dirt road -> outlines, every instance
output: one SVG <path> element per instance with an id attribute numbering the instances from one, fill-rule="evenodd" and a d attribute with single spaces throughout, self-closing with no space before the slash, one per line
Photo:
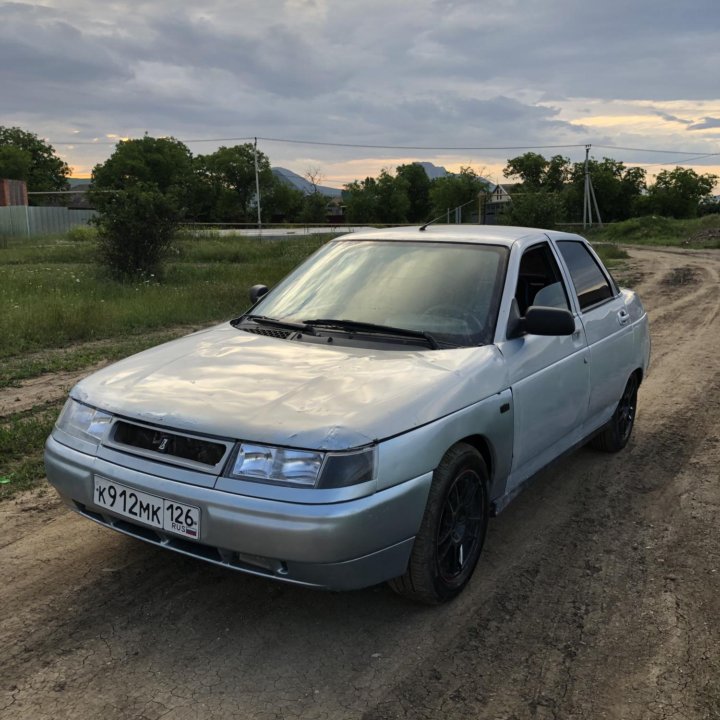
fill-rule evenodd
<path id="1" fill-rule="evenodd" d="M 650 313 L 654 346 L 652 372 L 641 388 L 639 416 L 631 446 L 615 457 L 584 449 L 545 472 L 492 523 L 485 551 L 471 585 L 455 603 L 434 610 L 409 605 L 383 587 L 347 594 L 328 594 L 287 587 L 217 569 L 145 545 L 95 526 L 58 506 L 51 494 L 0 504 L 0 718 L 43 720 L 47 718 L 169 718 L 402 718 L 718 720 L 720 712 L 720 251 L 679 252 L 632 249 L 630 273 Z"/>

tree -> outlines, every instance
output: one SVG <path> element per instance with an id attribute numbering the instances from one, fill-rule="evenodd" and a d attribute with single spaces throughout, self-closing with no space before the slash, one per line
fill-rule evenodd
<path id="1" fill-rule="evenodd" d="M 677 167 L 672 170 L 663 170 L 657 175 L 655 183 L 649 189 L 649 195 L 653 209 L 657 214 L 679 218 L 689 218 L 698 216 L 700 202 L 709 198 L 719 177 L 712 174 L 698 174 L 690 168 Z"/>
<path id="2" fill-rule="evenodd" d="M 469 167 L 462 167 L 459 173 L 435 179 L 432 183 L 430 189 L 430 200 L 433 217 L 444 217 L 448 211 L 453 212 L 455 208 L 462 206 L 461 217 L 462 221 L 469 220 L 478 212 L 479 194 L 483 191 L 488 190 L 487 184 Z"/>
<path id="3" fill-rule="evenodd" d="M 214 205 L 208 212 L 217 220 L 236 222 L 256 220 L 256 201 L 255 150 L 251 142 L 231 147 L 221 147 L 211 154 L 196 158 L 196 167 L 199 179 L 210 187 Z M 268 157 L 262 151 L 257 151 L 258 172 L 261 198 L 273 192 L 274 178 Z"/>
<path id="4" fill-rule="evenodd" d="M 408 182 L 402 177 L 394 177 L 387 170 L 383 169 L 378 176 L 376 186 L 376 209 L 378 223 L 404 223 L 408 221 L 408 212 L 410 205 L 408 194 Z"/>
<path id="5" fill-rule="evenodd" d="M 63 190 L 68 187 L 67 179 L 70 173 L 70 167 L 57 156 L 53 147 L 33 133 L 25 131 L 18 127 L 8 127 L 0 126 L 0 175 L 12 179 L 26 180 L 29 191 L 46 191 Z"/>
<path id="6" fill-rule="evenodd" d="M 537 190 L 521 191 L 512 194 L 512 202 L 508 203 L 499 217 L 499 223 L 507 225 L 515 225 L 523 227 L 552 228 L 563 219 L 564 211 L 564 206 L 561 194 L 541 189 Z"/>
<path id="7" fill-rule="evenodd" d="M 119 142 L 109 160 L 94 167 L 91 197 L 100 215 L 97 221 L 100 258 L 111 274 L 118 279 L 137 279 L 159 274 L 163 260 L 186 209 L 193 185 L 193 169 L 191 152 L 183 143 L 172 138 L 154 138 L 147 135 L 140 139 Z"/>
<path id="8" fill-rule="evenodd" d="M 264 192 L 261 205 L 263 217 L 275 222 L 299 222 L 305 199 L 305 193 L 288 183 L 273 175 L 273 182 L 272 187 Z"/>
<path id="9" fill-rule="evenodd" d="M 398 166 L 396 170 L 396 176 L 407 183 L 407 194 L 409 202 L 407 213 L 407 220 L 412 223 L 422 223 L 431 219 L 430 190 L 431 182 L 422 166 L 417 162 Z"/>
<path id="10" fill-rule="evenodd" d="M 531 152 L 527 152 L 522 155 L 509 159 L 503 173 L 506 178 L 516 178 L 528 189 L 538 189 L 543 185 L 543 181 L 548 164 L 548 162 L 545 157 L 537 153 Z"/>
<path id="11" fill-rule="evenodd" d="M 645 189 L 645 170 L 638 167 L 627 168 L 624 163 L 605 156 L 601 162 L 591 157 L 587 165 L 602 219 L 607 222 L 620 221 L 633 217 L 638 201 Z M 573 164 L 570 174 L 570 184 L 567 189 L 566 202 L 569 216 L 576 220 L 582 219 L 582 213 L 585 183 L 585 161 Z"/>
<path id="12" fill-rule="evenodd" d="M 321 172 L 319 167 L 316 166 L 307 168 L 304 178 L 312 185 L 312 190 L 304 195 L 300 215 L 300 222 L 308 224 L 324 223 L 327 219 L 327 208 L 328 200 L 318 189 L 323 179 Z"/>
<path id="13" fill-rule="evenodd" d="M 346 185 L 343 194 L 343 200 L 345 204 L 346 216 L 349 223 L 355 223 L 360 224 L 376 222 L 376 207 L 377 203 L 376 182 L 374 178 L 370 177 L 366 177 L 363 181 L 356 180 Z"/>
<path id="14" fill-rule="evenodd" d="M 7 145 L 5 146 L 0 146 L 0 178 L 26 181 L 27 182 L 32 164 L 32 156 L 29 152 L 16 146 Z"/>
<path id="15" fill-rule="evenodd" d="M 347 220 L 351 223 L 400 223 L 407 222 L 407 216 L 410 205 L 407 181 L 401 177 L 393 177 L 387 170 L 383 169 L 377 179 L 368 177 L 362 181 L 354 181 L 344 187 L 343 198 L 345 203 Z"/>
<path id="16" fill-rule="evenodd" d="M 327 221 L 327 211 L 328 199 L 321 193 L 316 191 L 307 194 L 303 197 L 300 215 L 300 222 L 310 224 L 323 223 Z"/>

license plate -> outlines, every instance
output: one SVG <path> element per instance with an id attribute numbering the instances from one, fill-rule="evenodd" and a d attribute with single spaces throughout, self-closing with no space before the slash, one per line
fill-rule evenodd
<path id="1" fill-rule="evenodd" d="M 94 501 L 96 505 L 107 509 L 120 516 L 172 533 L 195 539 L 199 538 L 200 526 L 200 509 L 195 507 L 139 491 L 101 477 L 95 476 L 94 481 Z"/>

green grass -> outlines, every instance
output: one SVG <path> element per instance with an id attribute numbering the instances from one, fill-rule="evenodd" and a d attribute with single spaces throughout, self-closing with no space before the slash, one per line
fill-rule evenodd
<path id="1" fill-rule="evenodd" d="M 607 242 L 611 243 L 642 244 L 664 246 L 678 246 L 694 248 L 720 248 L 720 214 L 711 214 L 699 218 L 684 220 L 655 216 L 642 217 L 608 225 L 602 228 L 593 228 L 585 232 L 586 237 L 593 243 Z"/>
<path id="2" fill-rule="evenodd" d="M 239 315 L 248 305 L 248 287 L 257 282 L 271 285 L 277 282 L 303 259 L 326 241 L 327 237 L 309 236 L 305 238 L 275 241 L 234 238 L 206 240 L 186 240 L 178 242 L 161 282 L 152 281 L 135 284 L 123 284 L 105 278 L 92 261 L 93 245 L 85 242 L 69 246 L 59 240 L 19 247 L 14 241 L 0 256 L 0 358 L 107 338 L 120 337 L 182 325 L 206 324 Z M 86 252 L 85 262 L 74 261 L 79 246 Z"/>
<path id="3" fill-rule="evenodd" d="M 44 443 L 52 429 L 63 402 L 58 402 L 39 411 L 18 414 L 3 419 L 0 423 L 0 500 L 11 497 L 18 492 L 32 488 L 44 477 L 43 452 Z"/>
<path id="4" fill-rule="evenodd" d="M 612 244 L 593 242 L 593 248 L 605 264 L 611 267 L 615 265 L 620 261 L 629 258 L 628 253 L 622 248 Z"/>

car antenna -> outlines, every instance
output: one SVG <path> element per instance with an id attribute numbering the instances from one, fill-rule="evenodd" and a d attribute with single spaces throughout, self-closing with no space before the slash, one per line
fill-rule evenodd
<path id="1" fill-rule="evenodd" d="M 441 219 L 442 219 L 442 215 L 429 221 L 422 225 L 419 229 L 420 233 L 421 232 L 425 231 L 428 226 L 436 222 Z"/>

